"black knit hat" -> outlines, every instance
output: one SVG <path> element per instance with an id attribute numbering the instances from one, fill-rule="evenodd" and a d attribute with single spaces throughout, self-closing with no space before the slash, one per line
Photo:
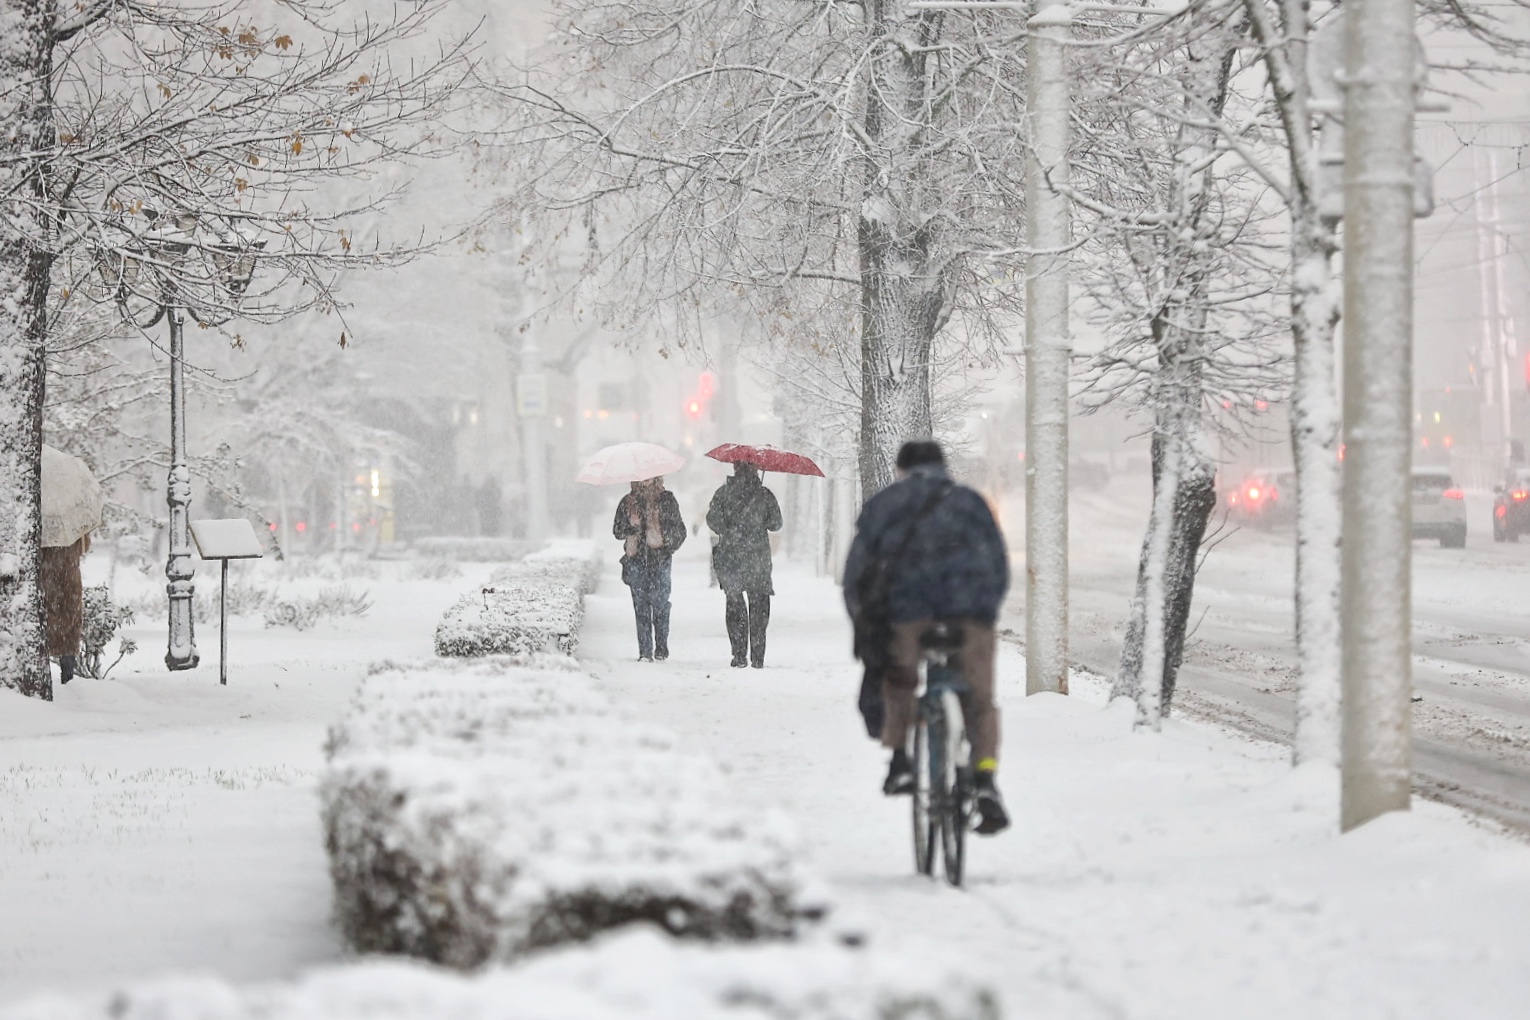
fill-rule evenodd
<path id="1" fill-rule="evenodd" d="M 900 470 L 910 470 L 921 465 L 930 464 L 944 465 L 945 461 L 941 447 L 933 440 L 915 440 L 904 443 L 897 456 L 896 467 Z"/>

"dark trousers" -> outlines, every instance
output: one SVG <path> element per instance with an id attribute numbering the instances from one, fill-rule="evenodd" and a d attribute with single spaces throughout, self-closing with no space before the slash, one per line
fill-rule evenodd
<path id="1" fill-rule="evenodd" d="M 663 557 L 652 561 L 630 560 L 626 569 L 626 578 L 630 588 L 635 613 L 639 655 L 647 659 L 657 653 L 667 656 L 670 614 L 671 572 L 671 558 Z"/>
<path id="2" fill-rule="evenodd" d="M 748 660 L 754 665 L 759 666 L 763 664 L 766 646 L 766 633 L 770 616 L 770 595 L 736 590 L 725 590 L 725 622 L 734 661 Z"/>

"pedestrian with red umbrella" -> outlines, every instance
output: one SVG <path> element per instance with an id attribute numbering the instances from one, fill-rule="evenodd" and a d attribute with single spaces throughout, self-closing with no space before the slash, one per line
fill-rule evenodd
<path id="1" fill-rule="evenodd" d="M 715 573 L 725 596 L 725 624 L 732 651 L 731 666 L 763 668 L 772 594 L 772 558 L 769 533 L 780 530 L 783 522 L 778 500 L 762 481 L 756 460 L 733 459 L 735 472 L 713 496 L 706 517 L 708 527 L 720 537 L 713 552 Z M 707 454 L 719 460 L 724 447 Z M 740 449 L 729 446 L 728 453 Z"/>

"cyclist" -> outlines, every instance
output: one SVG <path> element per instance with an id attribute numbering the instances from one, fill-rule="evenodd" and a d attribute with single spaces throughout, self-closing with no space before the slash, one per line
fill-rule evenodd
<path id="1" fill-rule="evenodd" d="M 931 440 L 905 442 L 896 459 L 898 480 L 873 496 L 863 507 L 845 569 L 844 591 L 847 608 L 857 627 L 859 651 L 870 667 L 881 661 L 884 713 L 881 743 L 892 752 L 883 792 L 888 795 L 910 794 L 915 783 L 907 749 L 917 710 L 915 695 L 922 652 L 919 638 L 935 620 L 958 622 L 964 635 L 958 658 L 969 693 L 962 701 L 975 767 L 977 832 L 986 836 L 1003 830 L 1010 823 L 995 781 L 1000 733 L 999 713 L 994 701 L 995 620 L 1009 583 L 1008 555 L 1002 534 L 984 498 L 973 489 L 955 484 L 948 475 L 940 446 Z"/>

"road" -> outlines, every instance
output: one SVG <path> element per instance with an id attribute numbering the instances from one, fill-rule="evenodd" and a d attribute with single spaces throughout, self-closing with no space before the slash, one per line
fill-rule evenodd
<path id="1" fill-rule="evenodd" d="M 1492 542 L 1489 496 L 1468 495 L 1469 535 L 1465 550 L 1440 549 L 1436 543 L 1420 541 L 1413 545 L 1414 679 L 1414 758 L 1416 791 L 1530 833 L 1530 545 Z M 1294 717 L 1295 664 L 1292 602 L 1294 555 L 1292 530 L 1242 528 L 1223 534 L 1205 561 L 1197 581 L 1190 639 L 1176 694 L 1176 708 L 1232 726 L 1260 738 L 1289 743 Z M 1074 663 L 1107 676 L 1114 676 L 1148 503 L 1146 479 L 1117 476 L 1105 490 L 1075 494 L 1070 531 L 1071 580 L 1070 639 Z M 1004 626 L 1016 637 L 1024 637 L 1023 574 L 1005 610 Z M 1023 564 L 1023 506 L 1006 505 L 1004 514 L 1018 564 Z"/>

